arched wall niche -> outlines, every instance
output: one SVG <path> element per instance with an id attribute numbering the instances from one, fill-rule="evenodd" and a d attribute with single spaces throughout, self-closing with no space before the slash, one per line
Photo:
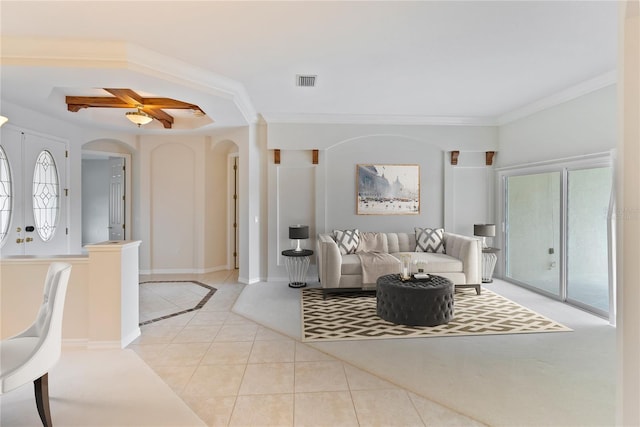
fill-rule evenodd
<path id="1" fill-rule="evenodd" d="M 83 151 L 92 151 L 110 153 L 124 154 L 128 154 L 132 155 L 138 151 L 129 144 L 123 141 L 118 140 L 114 139 L 96 139 L 85 143 L 81 146 Z"/>
<path id="2" fill-rule="evenodd" d="M 196 216 L 199 189 L 198 176 L 201 169 L 198 163 L 196 150 L 186 144 L 167 142 L 151 148 L 149 155 L 150 194 L 149 241 L 151 269 L 161 271 L 191 271 L 198 266 L 198 250 L 200 239 L 197 232 L 200 222 Z"/>
<path id="3" fill-rule="evenodd" d="M 443 150 L 445 149 L 445 145 L 430 141 L 420 137 L 408 135 L 400 133 L 373 133 L 371 134 L 358 136 L 344 139 L 328 147 L 327 151 L 338 148 L 343 145 L 357 142 L 362 140 L 382 138 L 386 141 L 411 141 Z"/>
<path id="4" fill-rule="evenodd" d="M 216 152 L 239 153 L 240 147 L 235 141 L 228 139 L 212 142 L 211 146 L 211 150 Z"/>

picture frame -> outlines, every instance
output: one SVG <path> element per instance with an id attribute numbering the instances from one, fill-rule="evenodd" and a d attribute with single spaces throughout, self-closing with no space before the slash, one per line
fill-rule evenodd
<path id="1" fill-rule="evenodd" d="M 356 169 L 356 215 L 420 215 L 420 169 L 418 164 L 357 164 Z"/>

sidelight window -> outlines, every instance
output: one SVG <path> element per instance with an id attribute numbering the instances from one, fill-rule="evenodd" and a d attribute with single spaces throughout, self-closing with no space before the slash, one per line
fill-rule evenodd
<path id="1" fill-rule="evenodd" d="M 43 149 L 38 156 L 34 167 L 33 186 L 33 211 L 36 229 L 40 237 L 43 241 L 47 241 L 51 239 L 55 233 L 58 218 L 59 208 L 59 184 L 57 168 L 53 157 L 49 151 Z"/>
<path id="2" fill-rule="evenodd" d="M 12 184 L 10 167 L 8 159 L 2 146 L 0 146 L 0 245 L 7 236 L 11 219 L 13 198 L 12 200 Z"/>

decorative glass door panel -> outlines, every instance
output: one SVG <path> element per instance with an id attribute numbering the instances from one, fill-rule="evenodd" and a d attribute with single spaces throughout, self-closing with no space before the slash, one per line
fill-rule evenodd
<path id="1" fill-rule="evenodd" d="M 7 234 L 2 243 L 1 252 L 2 256 L 17 255 L 52 255 L 68 253 L 67 195 L 64 188 L 66 165 L 66 143 L 40 135 L 21 131 L 5 125 L 2 129 L 2 147 L 6 155 L 8 168 L 11 172 L 12 186 L 12 215 L 3 217 L 3 229 L 5 218 L 8 222 Z"/>

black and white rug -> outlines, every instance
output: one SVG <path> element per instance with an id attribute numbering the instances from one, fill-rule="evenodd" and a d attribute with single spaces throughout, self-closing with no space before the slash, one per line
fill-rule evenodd
<path id="1" fill-rule="evenodd" d="M 376 315 L 376 299 L 374 293 L 338 294 L 329 294 L 325 300 L 320 289 L 303 289 L 301 293 L 302 321 L 302 342 L 325 341 L 429 337 L 510 334 L 552 332 L 566 332 L 572 329 L 520 305 L 489 290 L 483 288 L 480 296 L 472 289 L 456 290 L 454 308 L 454 319 L 447 324 L 433 327 L 416 327 L 393 324 L 382 319 Z"/>

